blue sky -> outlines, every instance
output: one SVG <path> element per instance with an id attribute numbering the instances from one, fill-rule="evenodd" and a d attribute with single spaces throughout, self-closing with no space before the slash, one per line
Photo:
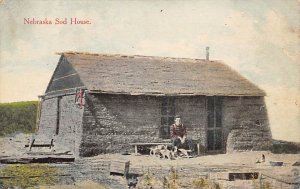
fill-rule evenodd
<path id="1" fill-rule="evenodd" d="M 69 51 L 78 51 L 102 53 L 135 54 L 157 56 L 197 58 L 205 58 L 205 46 L 210 46 L 211 59 L 221 60 L 266 91 L 268 96 L 266 97 L 272 131 L 275 138 L 284 139 L 288 137 L 295 141 L 300 141 L 300 113 L 299 109 L 300 97 L 299 88 L 300 84 L 300 42 L 299 38 L 300 2 L 296 0 L 263 0 L 243 1 L 239 0 L 165 1 L 100 1 L 92 0 L 84 1 L 56 0 L 52 1 L 32 0 L 25 1 L 7 0 L 2 0 L 0 6 L 0 71 L 0 102 L 36 100 L 38 95 L 43 94 L 59 58 L 54 52 Z M 47 19 L 53 20 L 57 18 L 74 18 L 91 20 L 92 24 L 88 25 L 24 25 L 24 18 Z"/>

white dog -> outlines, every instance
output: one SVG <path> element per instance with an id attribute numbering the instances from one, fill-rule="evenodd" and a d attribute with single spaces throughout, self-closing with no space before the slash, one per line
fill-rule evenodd
<path id="1" fill-rule="evenodd" d="M 166 146 L 164 145 L 158 145 L 154 147 L 151 147 L 150 150 L 150 154 L 151 156 L 156 155 L 160 155 L 162 150 L 166 149 Z"/>
<path id="2" fill-rule="evenodd" d="M 190 158 L 189 154 L 187 154 L 193 151 L 189 150 L 183 149 L 178 149 L 176 150 L 184 156 L 182 157 Z"/>
<path id="3" fill-rule="evenodd" d="M 171 150 L 165 149 L 160 151 L 162 158 L 166 158 L 170 160 L 173 158 L 172 155 L 172 154 Z"/>

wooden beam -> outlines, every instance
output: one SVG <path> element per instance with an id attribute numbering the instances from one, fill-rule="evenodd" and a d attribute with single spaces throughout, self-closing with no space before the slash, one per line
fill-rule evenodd
<path id="1" fill-rule="evenodd" d="M 54 79 L 51 81 L 55 81 L 66 78 L 71 76 L 78 75 L 77 73 L 74 73 L 64 76 L 56 78 L 52 78 Z"/>

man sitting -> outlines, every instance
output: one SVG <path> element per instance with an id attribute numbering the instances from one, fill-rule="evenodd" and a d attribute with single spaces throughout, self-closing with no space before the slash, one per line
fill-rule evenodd
<path id="1" fill-rule="evenodd" d="M 182 123 L 181 118 L 178 114 L 175 118 L 175 123 L 170 126 L 170 134 L 172 146 L 175 147 L 175 145 L 178 149 L 182 148 L 187 149 L 187 148 L 192 151 L 194 151 L 194 146 L 192 140 L 188 139 L 187 140 L 187 135 L 186 128 Z"/>

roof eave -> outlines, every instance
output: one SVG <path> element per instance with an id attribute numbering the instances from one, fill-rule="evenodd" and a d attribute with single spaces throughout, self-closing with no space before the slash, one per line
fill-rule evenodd
<path id="1" fill-rule="evenodd" d="M 214 93 L 170 93 L 152 92 L 137 92 L 135 93 L 119 91 L 112 91 L 94 90 L 88 90 L 89 93 L 94 94 L 117 94 L 122 95 L 141 96 L 250 96 L 257 97 L 266 96 L 265 92 L 263 90 L 261 93 L 245 94 L 232 94 Z"/>

